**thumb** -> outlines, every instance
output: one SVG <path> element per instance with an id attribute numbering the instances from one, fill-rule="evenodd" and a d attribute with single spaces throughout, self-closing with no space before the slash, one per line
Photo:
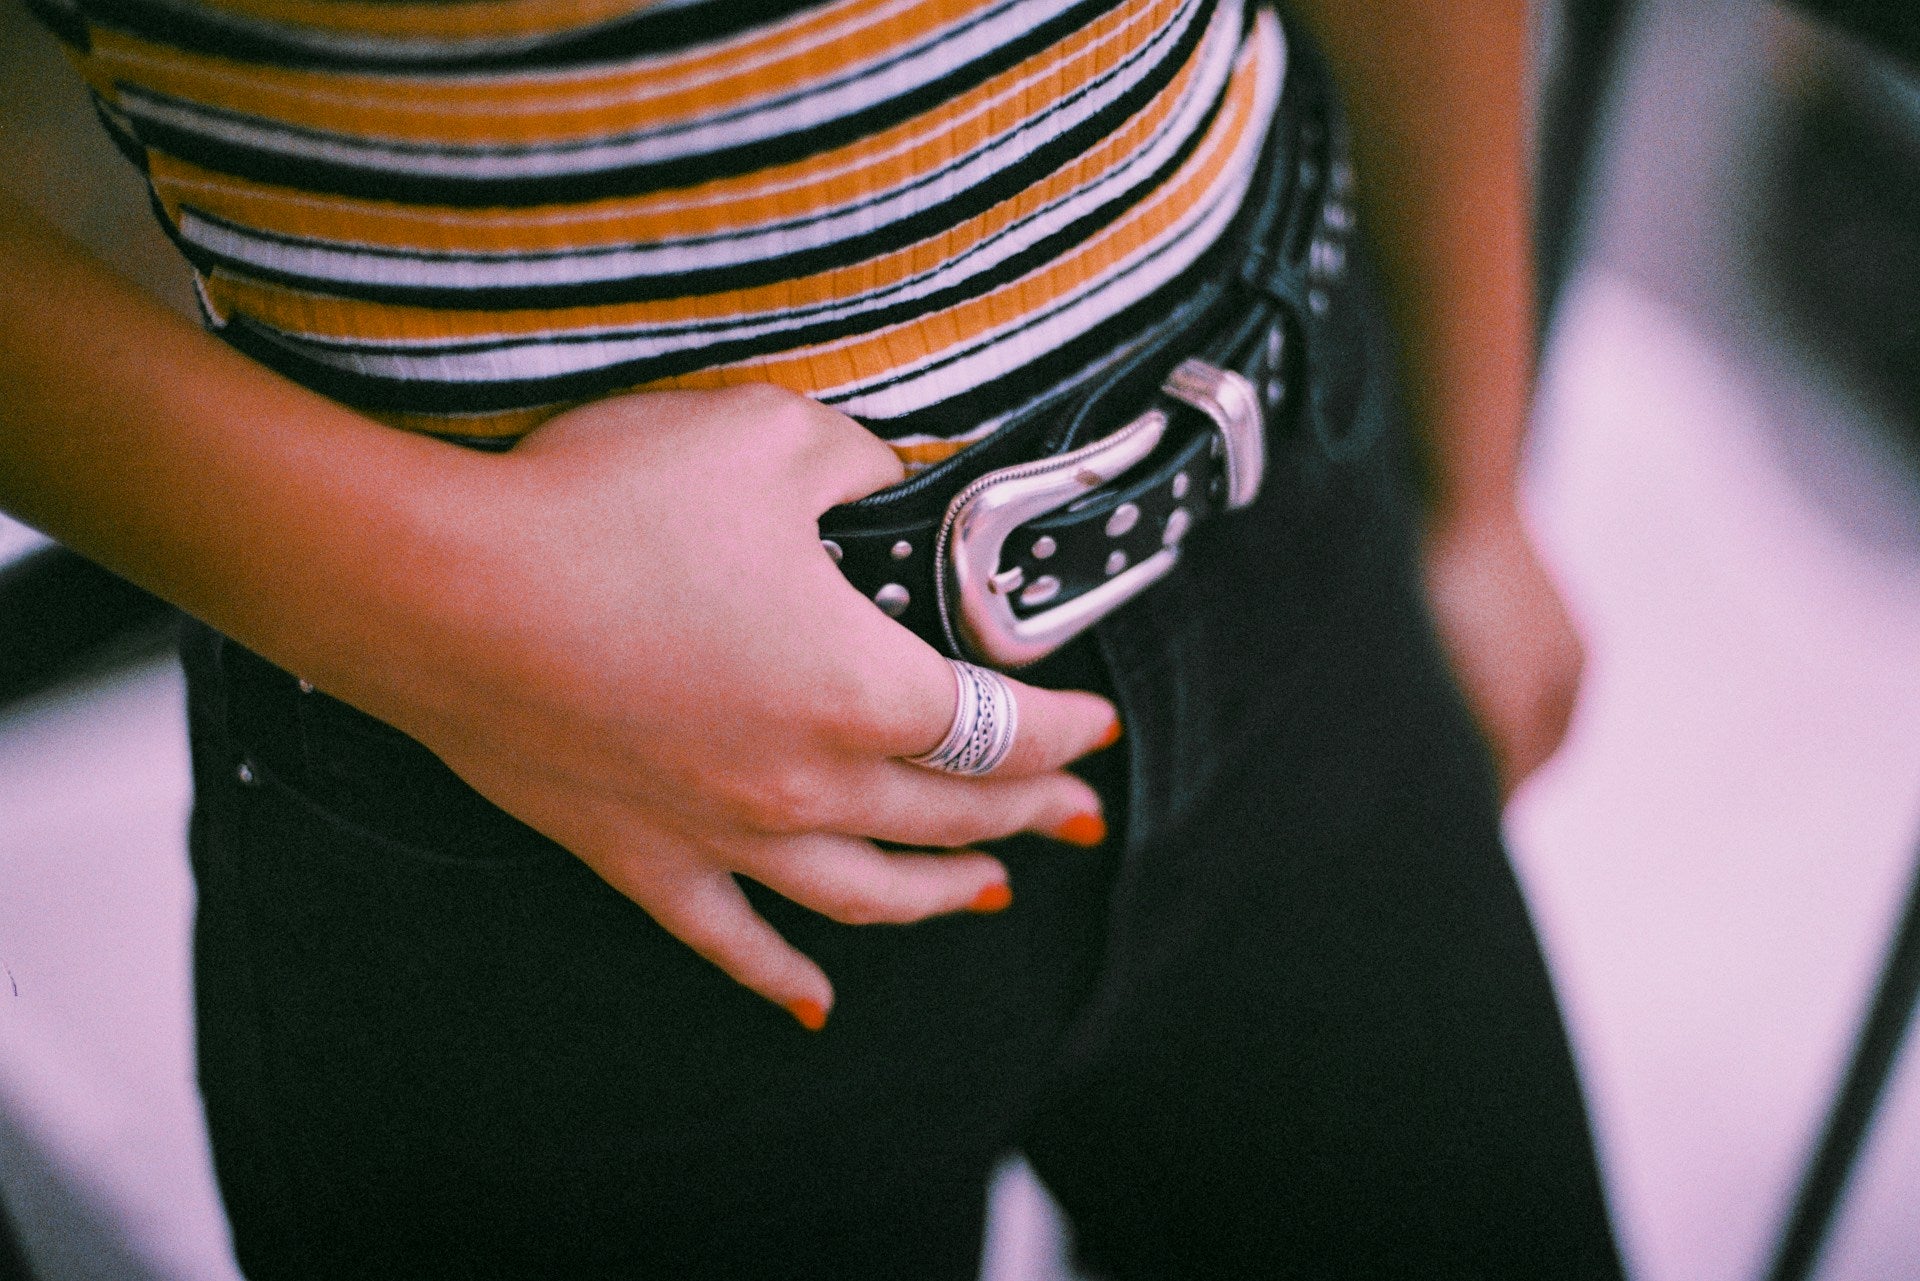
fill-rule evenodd
<path id="1" fill-rule="evenodd" d="M 854 419 L 817 402 L 801 398 L 807 410 L 808 433 L 800 461 L 811 515 L 817 517 L 831 507 L 852 502 L 902 482 L 907 474 L 903 463 L 890 446 Z"/>

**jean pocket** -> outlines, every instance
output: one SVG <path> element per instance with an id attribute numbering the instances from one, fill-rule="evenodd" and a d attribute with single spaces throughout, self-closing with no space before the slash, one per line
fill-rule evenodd
<path id="1" fill-rule="evenodd" d="M 296 682 L 292 677 L 228 642 L 199 715 L 215 717 L 221 732 L 208 739 L 234 755 L 233 778 L 261 801 L 302 814 L 305 822 L 344 834 L 357 857 L 372 860 L 408 860 L 449 869 L 551 871 L 574 862 L 565 850 L 481 796 L 423 744 L 360 710 Z"/>

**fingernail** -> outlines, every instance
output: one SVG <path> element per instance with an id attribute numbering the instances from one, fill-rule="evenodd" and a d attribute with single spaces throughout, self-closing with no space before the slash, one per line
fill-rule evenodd
<path id="1" fill-rule="evenodd" d="M 1104 842 L 1108 834 L 1107 824 L 1100 815 L 1092 813 L 1082 813 L 1069 818 L 1051 833 L 1057 839 L 1082 847 L 1094 847 Z"/>
<path id="2" fill-rule="evenodd" d="M 1095 750 L 1103 750 L 1117 743 L 1122 735 L 1122 724 L 1116 717 L 1095 745 Z"/>
<path id="3" fill-rule="evenodd" d="M 812 1032 L 817 1032 L 823 1029 L 827 1018 L 826 1008 L 819 1002 L 802 998 L 787 1003 L 786 1009 L 803 1027 Z"/>
<path id="4" fill-rule="evenodd" d="M 999 912 L 1010 906 L 1013 896 L 1008 884 L 1001 882 L 984 887 L 967 906 L 969 911 L 982 914 Z"/>

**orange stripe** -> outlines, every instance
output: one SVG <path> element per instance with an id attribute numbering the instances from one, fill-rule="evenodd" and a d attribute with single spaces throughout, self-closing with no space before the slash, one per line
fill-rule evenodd
<path id="1" fill-rule="evenodd" d="M 742 228 L 800 218 L 901 186 L 977 149 L 1029 118 L 1031 104 L 1013 91 L 1025 80 L 1047 77 L 1065 93 L 1096 75 L 1105 58 L 1095 43 L 1113 26 L 1104 20 L 932 111 L 855 144 L 793 163 L 689 188 L 637 197 L 502 211 L 407 205 L 320 195 L 225 176 L 156 152 L 149 168 L 157 194 L 177 223 L 183 202 L 237 224 L 281 235 L 348 243 L 457 252 L 534 252 L 653 242 L 685 236 L 722 234 Z M 1151 28 L 1176 11 L 1180 0 L 1154 0 L 1131 20 Z"/>
<path id="2" fill-rule="evenodd" d="M 390 3 L 365 0 L 199 0 L 205 6 L 252 19 L 298 27 L 380 37 L 455 40 L 480 37 L 533 35 L 584 27 L 651 7 L 657 0 L 464 0 L 460 3 Z"/>
<path id="3" fill-rule="evenodd" d="M 803 85 L 823 80 L 906 45 L 972 14 L 987 0 L 921 0 L 899 13 L 874 12 L 892 0 L 846 0 L 803 21 L 756 32 L 753 38 L 682 58 L 648 60 L 638 66 L 541 75 L 363 75 L 284 69 L 185 52 L 108 30 L 97 31 L 94 58 L 107 77 L 178 98 L 301 128 L 323 119 L 328 132 L 428 144 L 532 145 L 596 138 L 701 118 L 767 97 L 771 87 Z M 845 22 L 852 28 L 795 49 L 807 35 Z"/>
<path id="4" fill-rule="evenodd" d="M 1068 196 L 1126 162 L 1177 105 L 1195 70 L 1190 63 L 1128 124 L 1072 163 L 945 233 L 885 255 L 821 273 L 747 289 L 638 303 L 537 310 L 451 310 L 366 302 L 315 294 L 217 272 L 206 284 L 210 297 L 220 309 L 252 316 L 285 332 L 320 337 L 400 341 L 427 337 L 468 339 L 779 315 L 794 309 L 858 296 L 934 270 L 1052 202 Z"/>
<path id="5" fill-rule="evenodd" d="M 1243 73 L 1252 63 L 1243 62 L 1228 96 L 1231 107 L 1214 133 L 1220 144 L 1204 150 L 1150 200 L 1068 255 L 981 298 L 861 337 L 683 374 L 648 384 L 645 389 L 708 388 L 760 381 L 811 394 L 870 380 L 924 361 L 935 353 L 969 345 L 993 329 L 1039 311 L 1109 274 L 1117 264 L 1148 246 L 1209 195 L 1246 128 L 1255 76 Z"/>
<path id="6" fill-rule="evenodd" d="M 1143 248 L 1211 192 L 1249 124 L 1249 107 L 1256 83 L 1250 55 L 1236 69 L 1227 104 L 1210 135 L 1210 141 L 1160 194 L 1079 252 L 986 297 L 847 344 L 835 344 L 698 371 L 624 389 L 630 391 L 715 388 L 765 381 L 808 395 L 913 364 L 936 352 L 954 347 L 1003 322 L 1038 309 L 1110 271 L 1113 265 Z M 372 418 L 408 430 L 497 438 L 518 437 L 578 401 L 484 415 L 435 415 L 420 413 L 375 412 Z M 958 451 L 966 441 L 916 441 L 894 447 L 909 466 L 926 466 Z"/>

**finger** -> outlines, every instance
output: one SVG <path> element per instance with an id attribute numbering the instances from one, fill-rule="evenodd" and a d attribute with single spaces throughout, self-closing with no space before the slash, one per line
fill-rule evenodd
<path id="1" fill-rule="evenodd" d="M 864 777 L 836 829 L 897 844 L 938 848 L 958 847 L 1001 838 L 1020 832 L 1034 832 L 1083 846 L 1104 841 L 1106 830 L 1099 794 L 1084 781 L 1063 771 L 1031 776 L 970 778 L 936 772 L 899 761 L 886 761 Z"/>
<path id="2" fill-rule="evenodd" d="M 1105 698 L 1087 691 L 1047 689 L 1004 677 L 1015 704 L 1016 732 L 1009 754 L 993 772 L 996 777 L 1022 776 L 1054 772 L 1083 756 L 1112 744 L 1120 737 L 1120 722 L 1114 705 Z M 960 690 L 950 666 L 942 660 L 936 667 L 917 669 L 912 690 L 902 689 L 897 699 L 898 714 L 877 746 L 891 755 L 904 758 L 925 754 L 943 742 L 959 710 Z"/>
<path id="3" fill-rule="evenodd" d="M 1009 680 L 1019 711 L 1018 733 L 1008 757 L 996 771 L 998 776 L 1017 776 L 1055 771 L 1080 758 L 1117 742 L 1121 735 L 1121 724 L 1115 704 L 1102 696 L 1085 691 L 1048 689 Z"/>
<path id="4" fill-rule="evenodd" d="M 900 853 L 881 850 L 868 842 L 850 837 L 823 834 L 774 840 L 741 858 L 741 870 L 774 891 L 833 920 L 852 925 L 913 923 L 937 915 L 965 910 L 992 911 L 1011 902 L 1005 867 L 989 855 L 968 851 L 943 854 Z"/>
<path id="5" fill-rule="evenodd" d="M 883 615 L 839 573 L 832 570 L 833 602 L 846 611 L 834 618 L 847 629 L 841 652 L 850 659 L 849 680 L 834 688 L 835 738 L 846 749 L 903 758 L 926 754 L 944 741 L 958 710 L 960 691 L 951 662 L 916 634 Z M 1016 705 L 1017 731 L 1009 754 L 993 772 L 998 776 L 1050 773 L 1083 756 L 1113 744 L 1121 736 L 1121 724 L 1113 703 L 1088 691 L 1046 689 L 1004 677 Z"/>
<path id="6" fill-rule="evenodd" d="M 803 456 L 803 474 L 809 483 L 810 513 L 816 517 L 831 507 L 857 500 L 900 482 L 905 476 L 904 464 L 890 446 L 853 419 L 818 402 L 798 396 L 811 429 L 811 447 Z"/>
<path id="7" fill-rule="evenodd" d="M 787 1010 L 802 1025 L 815 1032 L 823 1026 L 834 999 L 832 984 L 817 965 L 785 940 L 753 908 L 729 872 L 700 860 L 673 874 L 633 878 L 629 885 L 617 870 L 606 879 L 650 914 L 662 927 L 741 984 Z"/>

